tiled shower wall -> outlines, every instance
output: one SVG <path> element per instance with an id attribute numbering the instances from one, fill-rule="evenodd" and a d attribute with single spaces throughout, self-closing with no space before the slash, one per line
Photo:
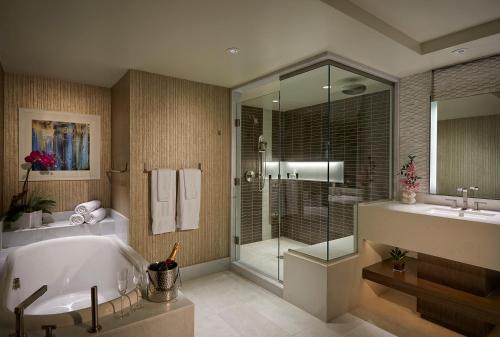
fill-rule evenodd
<path id="1" fill-rule="evenodd" d="M 385 199 L 390 198 L 390 121 L 391 115 L 390 102 L 390 90 L 354 97 L 333 102 L 330 117 L 330 128 L 328 128 L 328 103 L 285 112 L 281 116 L 283 161 L 328 161 L 327 141 L 331 142 L 330 161 L 344 161 L 344 183 L 332 183 L 330 189 L 327 182 L 296 180 L 282 180 L 281 214 L 282 216 L 281 235 L 308 244 L 313 244 L 352 235 L 354 230 L 354 203 L 345 199 L 356 196 L 365 201 Z M 279 125 L 274 126 L 273 132 L 277 132 Z"/>
<path id="2" fill-rule="evenodd" d="M 257 149 L 259 136 L 263 133 L 263 109 L 246 106 L 242 106 L 241 113 L 241 175 L 242 179 L 241 186 L 241 224 L 240 243 L 244 244 L 262 240 L 262 193 L 258 191 L 258 182 L 255 180 L 250 183 L 244 180 L 245 172 L 249 170 L 257 171 L 257 167 L 258 153 Z"/>
<path id="3" fill-rule="evenodd" d="M 390 90 L 359 96 L 333 102 L 330 118 L 330 128 L 328 128 L 328 103 L 282 112 L 273 111 L 273 160 L 292 161 L 328 161 L 328 140 L 332 145 L 330 152 L 330 161 L 344 161 L 344 182 L 329 188 L 327 182 L 292 179 L 282 179 L 280 187 L 277 180 L 271 181 L 271 214 L 272 236 L 277 238 L 279 229 L 278 206 L 281 198 L 281 235 L 308 244 L 313 244 L 352 235 L 354 228 L 354 203 L 345 200 L 345 195 L 357 196 L 364 200 L 389 199 L 390 165 Z M 243 181 L 241 191 L 241 240 L 242 244 L 262 240 L 262 197 L 255 183 L 248 183 Z M 241 122 L 241 166 L 242 176 L 247 169 L 256 170 L 258 136 L 262 133 L 262 109 L 247 107 L 242 107 Z M 257 126 L 254 122 L 254 117 L 260 122 Z"/>

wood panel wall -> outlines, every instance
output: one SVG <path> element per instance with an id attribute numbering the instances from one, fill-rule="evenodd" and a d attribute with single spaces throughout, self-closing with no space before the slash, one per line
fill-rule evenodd
<path id="1" fill-rule="evenodd" d="M 458 186 L 479 186 L 480 190 L 474 196 L 490 199 L 500 199 L 500 178 L 498 171 L 500 164 L 500 115 L 493 115 L 472 118 L 464 118 L 438 121 L 437 156 L 437 193 L 444 195 L 456 195 Z"/>
<path id="2" fill-rule="evenodd" d="M 231 119 L 230 110 L 230 89 L 137 71 L 130 71 L 130 197 L 130 219 L 129 238 L 131 246 L 149 260 L 153 261 L 165 258 L 175 242 L 179 241 L 182 246 L 178 259 L 182 267 L 229 256 L 230 212 Z M 150 175 L 143 172 L 145 163 L 148 169 L 161 167 L 176 169 L 197 167 L 198 163 L 203 164 L 200 227 L 196 230 L 152 235 L 150 213 Z"/>
<path id="3" fill-rule="evenodd" d="M 111 110 L 112 108 L 111 125 L 112 135 L 111 139 L 112 167 L 116 170 L 122 170 L 130 161 L 130 77 L 128 72 L 122 79 L 114 85 L 111 91 Z M 117 211 L 128 217 L 130 216 L 130 170 L 124 173 L 115 173 L 111 174 L 111 207 Z"/>
<path id="4" fill-rule="evenodd" d="M 27 108 L 100 115 L 101 119 L 101 180 L 72 181 L 54 181 L 30 182 L 30 190 L 39 190 L 57 202 L 55 211 L 72 210 L 76 204 L 92 199 L 98 199 L 102 201 L 104 207 L 110 207 L 110 182 L 105 172 L 111 165 L 111 93 L 110 89 L 36 76 L 5 73 L 4 134 L 4 166 L 2 172 L 4 182 L 3 195 L 3 211 L 7 208 L 12 196 L 20 191 L 22 186 L 18 176 L 18 156 L 23 154 L 18 154 L 18 108 Z"/>

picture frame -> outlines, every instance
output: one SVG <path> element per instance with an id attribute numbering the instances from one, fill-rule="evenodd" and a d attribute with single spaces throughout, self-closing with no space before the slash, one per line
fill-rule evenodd
<path id="1" fill-rule="evenodd" d="M 42 171 L 32 170 L 29 176 L 29 181 L 81 180 L 100 180 L 101 134 L 100 116 L 96 115 L 19 108 L 19 150 L 18 157 L 19 171 L 19 181 L 24 181 L 27 171 L 22 167 L 25 163 L 25 157 L 35 150 L 43 151 L 56 154 L 57 159 L 56 167 L 48 171 Z"/>

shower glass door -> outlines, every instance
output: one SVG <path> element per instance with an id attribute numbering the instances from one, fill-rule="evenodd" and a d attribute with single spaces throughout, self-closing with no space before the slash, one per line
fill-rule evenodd
<path id="1" fill-rule="evenodd" d="M 280 263 L 279 222 L 278 185 L 279 133 L 277 127 L 277 121 L 279 117 L 279 93 L 275 92 L 243 101 L 238 107 L 238 117 L 241 126 L 237 130 L 237 163 L 236 168 L 240 181 L 236 196 L 236 226 L 235 231 L 239 242 L 236 246 L 235 256 L 238 261 L 259 272 L 276 279 L 280 278 Z"/>

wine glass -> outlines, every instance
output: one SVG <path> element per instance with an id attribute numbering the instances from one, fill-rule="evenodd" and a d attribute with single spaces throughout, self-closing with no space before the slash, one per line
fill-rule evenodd
<path id="1" fill-rule="evenodd" d="M 128 269 L 123 269 L 117 272 L 117 274 L 118 290 L 120 295 L 121 303 L 121 312 L 120 319 L 123 319 L 124 316 L 123 311 L 123 297 L 126 293 L 127 289 L 128 277 Z"/>
<path id="2" fill-rule="evenodd" d="M 137 266 L 133 265 L 133 276 L 132 280 L 134 285 L 134 289 L 136 293 L 137 298 L 136 302 L 132 307 L 134 311 L 140 308 L 139 301 L 140 290 L 139 287 L 139 281 L 140 283 L 142 277 L 142 273 L 140 269 Z"/>

